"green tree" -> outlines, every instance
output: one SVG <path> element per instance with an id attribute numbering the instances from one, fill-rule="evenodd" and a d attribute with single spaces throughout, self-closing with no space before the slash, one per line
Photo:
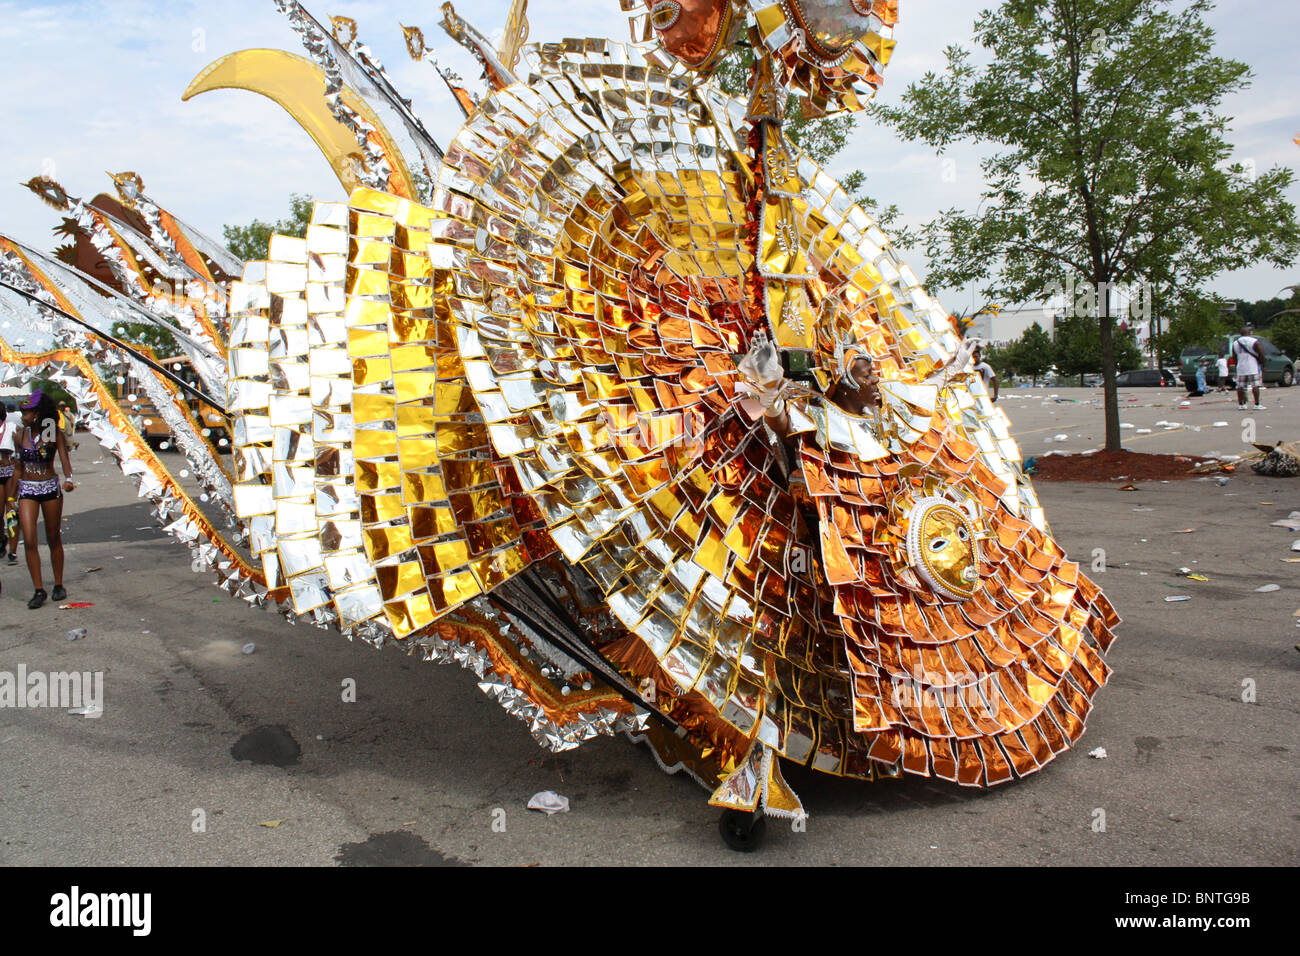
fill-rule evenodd
<path id="1" fill-rule="evenodd" d="M 1269 340 L 1292 359 L 1300 361 L 1300 314 L 1292 313 L 1276 317 L 1269 328 Z"/>
<path id="2" fill-rule="evenodd" d="M 1261 330 L 1269 328 L 1275 315 L 1287 308 L 1288 304 L 1286 300 L 1276 298 L 1247 302 L 1243 301 L 1237 302 L 1233 320 L 1243 325 L 1248 325 Z"/>
<path id="3" fill-rule="evenodd" d="M 1101 348 L 1099 323 L 1094 319 L 1081 316 L 1065 318 L 1057 324 L 1052 337 L 1057 370 L 1064 375 L 1078 375 L 1082 386 L 1084 375 L 1105 372 Z M 1135 328 L 1116 328 L 1114 340 L 1114 368 L 1117 373 L 1142 367 L 1144 360 Z"/>
<path id="4" fill-rule="evenodd" d="M 1038 322 L 1034 322 L 1011 347 L 1019 375 L 1030 375 L 1035 386 L 1038 378 L 1053 367 L 1056 355 L 1056 351 L 1051 338 Z"/>
<path id="5" fill-rule="evenodd" d="M 1285 291 L 1291 292 L 1288 298 L 1276 297 L 1252 302 L 1236 301 L 1235 315 L 1230 317 L 1233 321 L 1243 325 L 1250 325 L 1259 330 L 1270 329 L 1276 318 L 1300 307 L 1300 287 L 1291 287 Z"/>
<path id="6" fill-rule="evenodd" d="M 114 325 L 112 331 L 115 337 L 127 343 L 150 348 L 155 356 L 160 358 L 180 355 L 182 350 L 171 332 L 164 328 L 147 323 L 119 322 Z"/>
<path id="7" fill-rule="evenodd" d="M 294 193 L 290 198 L 290 213 L 287 218 L 271 223 L 256 219 L 246 225 L 241 226 L 229 225 L 223 226 L 223 234 L 228 250 L 244 261 L 266 260 L 271 235 L 276 234 L 298 237 L 304 237 L 312 215 L 313 201 L 309 196 Z"/>
<path id="8" fill-rule="evenodd" d="M 1051 337 L 1051 366 L 1062 376 L 1079 376 L 1079 386 L 1084 384 L 1083 375 L 1103 371 L 1098 322 L 1082 317 L 1066 317 L 1056 322 Z M 1136 330 L 1130 328 L 1116 329 L 1115 344 L 1116 372 L 1142 367 L 1144 360 L 1138 342 Z M 1040 340 L 1035 336 L 1031 347 L 1036 351 Z"/>
<path id="9" fill-rule="evenodd" d="M 1225 336 L 1238 329 L 1233 327 L 1233 314 L 1224 311 L 1224 303 L 1218 300 L 1197 296 L 1189 296 L 1175 305 L 1168 329 L 1159 336 L 1156 343 L 1159 352 L 1171 363 L 1179 361 L 1183 350 L 1192 346 L 1199 347 L 1216 356 Z"/>
<path id="10" fill-rule="evenodd" d="M 1084 374 L 1101 372 L 1102 364 L 1098 323 L 1087 318 L 1068 316 L 1058 320 L 1053 331 L 1055 362 L 1059 372 L 1064 375 L 1078 375 L 1082 387 Z"/>
<path id="11" fill-rule="evenodd" d="M 1136 329 L 1132 328 L 1121 328 L 1116 330 L 1114 341 L 1115 371 L 1119 372 L 1144 367 L 1144 358 L 1138 340 Z"/>
<path id="12" fill-rule="evenodd" d="M 995 371 L 1001 379 L 1008 379 L 1018 371 L 1018 355 L 1016 343 L 1012 342 L 1002 347 L 991 346 L 985 347 L 982 351 L 982 357 Z"/>
<path id="13" fill-rule="evenodd" d="M 874 104 L 871 113 L 909 139 L 922 141 L 940 150 L 962 141 L 994 150 L 982 163 L 986 184 L 979 216 L 952 209 L 922 230 L 931 286 L 954 287 L 980 281 L 987 296 L 1006 302 L 1046 298 L 1075 279 L 1094 290 L 1095 309 L 1084 315 L 1097 321 L 1105 387 L 1106 448 L 1120 449 L 1113 286 L 1147 282 L 1167 295 L 1187 294 L 1218 273 L 1260 261 L 1289 266 L 1300 249 L 1300 225 L 1285 195 L 1294 174 L 1281 166 L 1252 175 L 1241 163 L 1231 163 L 1225 117 L 1217 110 L 1224 97 L 1246 88 L 1251 74 L 1246 64 L 1215 56 L 1215 35 L 1204 21 L 1212 0 L 1193 0 L 1176 6 L 1167 0 L 1007 0 L 981 15 L 973 39 L 986 53 L 987 65 L 977 66 L 970 52 L 958 45 L 948 48 L 946 68 L 908 86 L 899 105 Z"/>

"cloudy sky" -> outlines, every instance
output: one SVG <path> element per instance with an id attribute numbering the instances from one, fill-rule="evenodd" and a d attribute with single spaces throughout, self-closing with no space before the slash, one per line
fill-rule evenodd
<path id="1" fill-rule="evenodd" d="M 0 230 L 40 247 L 51 248 L 57 216 L 17 184 L 39 173 L 53 175 L 74 195 L 91 196 L 107 187 L 106 171 L 136 170 L 158 202 L 219 239 L 222 224 L 282 217 L 291 191 L 326 199 L 343 198 L 340 186 L 306 134 L 273 103 L 243 91 L 214 91 L 182 104 L 179 94 L 205 65 L 224 54 L 245 48 L 268 47 L 302 52 L 297 38 L 269 0 L 178 1 L 145 0 L 0 2 L 0 53 L 7 95 L 0 110 L 4 133 L 0 164 Z M 1237 157 L 1260 168 L 1300 163 L 1300 150 L 1291 139 L 1300 132 L 1300 59 L 1294 46 L 1300 33 L 1300 5 L 1288 0 L 1223 1 L 1211 17 L 1222 55 L 1247 61 L 1256 75 L 1252 87 L 1225 102 Z M 944 176 L 940 159 L 923 147 L 899 142 L 889 131 L 865 122 L 831 171 L 865 170 L 870 195 L 900 205 L 908 222 L 920 225 L 947 207 L 975 207 L 982 187 L 978 153 L 961 149 L 951 153 L 954 175 Z M 349 15 L 437 138 L 445 144 L 458 126 L 459 112 L 431 68 L 408 60 L 398 23 L 421 26 L 446 63 L 470 79 L 479 73 L 437 27 L 440 4 L 432 2 L 309 0 L 306 5 L 323 22 L 330 15 Z M 882 97 L 895 99 L 908 82 L 942 65 L 945 45 L 969 42 L 971 25 L 987 0 L 903 0 L 897 47 Z M 531 40 L 578 36 L 627 37 L 627 24 L 616 0 L 531 0 Z M 1261 299 L 1300 279 L 1299 265 L 1289 271 L 1261 267 L 1220 276 L 1211 289 L 1230 298 Z M 509 0 L 462 0 L 457 9 L 488 35 L 500 34 Z M 943 300 L 952 311 L 969 307 L 969 290 L 946 291 Z M 922 275 L 925 264 L 918 253 L 913 264 Z M 1289 197 L 1300 206 L 1300 186 Z"/>

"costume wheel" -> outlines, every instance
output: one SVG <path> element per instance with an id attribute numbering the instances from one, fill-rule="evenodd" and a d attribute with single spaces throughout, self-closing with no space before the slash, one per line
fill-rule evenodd
<path id="1" fill-rule="evenodd" d="M 723 812 L 719 821 L 719 830 L 724 842 L 729 848 L 738 852 L 755 852 L 762 844 L 766 829 L 766 818 L 760 813 L 751 813 L 730 809 Z"/>

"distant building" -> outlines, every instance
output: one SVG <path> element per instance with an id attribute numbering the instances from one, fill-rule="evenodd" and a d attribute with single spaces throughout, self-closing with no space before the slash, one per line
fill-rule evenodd
<path id="1" fill-rule="evenodd" d="M 975 316 L 968 334 L 994 347 L 1002 347 L 1019 338 L 1036 322 L 1050 335 L 1054 328 L 1054 317 L 1041 305 L 1030 304 L 1007 308 L 994 312 L 986 312 Z"/>

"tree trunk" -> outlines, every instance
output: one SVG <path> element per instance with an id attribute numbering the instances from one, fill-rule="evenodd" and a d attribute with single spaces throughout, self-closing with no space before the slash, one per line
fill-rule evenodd
<path id="1" fill-rule="evenodd" d="M 1148 333 L 1157 368 L 1163 369 L 1165 365 L 1162 343 L 1163 338 L 1161 317 L 1159 313 L 1159 307 L 1160 299 L 1157 293 L 1157 286 L 1153 283 L 1151 287 L 1150 318 L 1148 322 Z"/>
<path id="2" fill-rule="evenodd" d="M 1105 447 L 1107 451 L 1117 451 L 1122 450 L 1116 386 L 1115 354 L 1113 336 L 1113 323 L 1110 300 L 1111 292 L 1108 280 L 1097 280 L 1096 286 L 1101 294 L 1098 295 L 1100 310 L 1099 325 L 1104 393 L 1105 424 L 1106 440 Z"/>

